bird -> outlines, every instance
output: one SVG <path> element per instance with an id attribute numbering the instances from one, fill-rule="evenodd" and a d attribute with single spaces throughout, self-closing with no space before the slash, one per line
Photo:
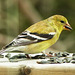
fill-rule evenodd
<path id="1" fill-rule="evenodd" d="M 72 28 L 68 22 L 68 21 L 64 16 L 60 15 L 54 15 L 46 19 L 36 23 L 32 25 L 25 30 L 16 37 L 15 39 L 5 46 L 4 46 L 0 52 L 0 54 L 7 52 L 16 51 L 20 51 L 27 54 L 32 54 L 39 53 L 45 50 L 51 46 L 55 43 L 56 43 L 56 42 L 59 38 L 62 31 L 65 30 L 70 30 L 68 31 L 72 30 Z"/>

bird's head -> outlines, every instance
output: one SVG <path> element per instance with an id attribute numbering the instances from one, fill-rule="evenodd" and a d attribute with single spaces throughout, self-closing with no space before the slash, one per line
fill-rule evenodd
<path id="1" fill-rule="evenodd" d="M 64 16 L 60 15 L 55 15 L 51 17 L 51 18 L 53 22 L 53 26 L 54 24 L 58 29 L 59 30 L 72 30 L 72 28 L 68 22 L 68 21 Z"/>

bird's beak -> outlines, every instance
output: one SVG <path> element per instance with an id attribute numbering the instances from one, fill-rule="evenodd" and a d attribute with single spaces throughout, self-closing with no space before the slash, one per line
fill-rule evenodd
<path id="1" fill-rule="evenodd" d="M 64 27 L 64 30 L 70 30 L 68 31 L 72 30 L 72 26 L 71 28 L 70 24 L 66 24 Z"/>

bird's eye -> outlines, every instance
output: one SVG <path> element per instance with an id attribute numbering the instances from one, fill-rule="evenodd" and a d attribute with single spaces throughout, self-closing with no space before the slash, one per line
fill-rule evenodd
<path id="1" fill-rule="evenodd" d="M 60 22 L 62 23 L 66 23 L 65 22 L 61 20 Z"/>

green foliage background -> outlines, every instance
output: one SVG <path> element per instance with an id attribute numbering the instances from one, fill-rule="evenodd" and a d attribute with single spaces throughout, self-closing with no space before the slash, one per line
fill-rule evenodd
<path id="1" fill-rule="evenodd" d="M 0 0 L 0 49 L 5 45 L 9 43 L 11 41 L 20 33 L 25 29 L 31 25 L 39 21 L 47 18 L 53 15 L 58 14 L 62 15 L 66 17 L 73 28 L 74 29 L 70 32 L 66 31 L 63 31 L 61 36 L 60 37 L 60 38 L 56 44 L 51 47 L 57 50 L 65 50 L 69 52 L 75 52 L 75 46 L 74 48 L 75 44 L 75 0 Z"/>

